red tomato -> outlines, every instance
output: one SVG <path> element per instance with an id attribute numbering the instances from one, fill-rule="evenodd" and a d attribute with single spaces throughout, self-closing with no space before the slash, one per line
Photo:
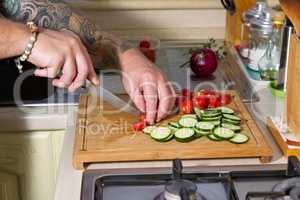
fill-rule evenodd
<path id="1" fill-rule="evenodd" d="M 145 123 L 141 121 L 138 122 L 134 124 L 133 125 L 133 129 L 136 131 L 142 131 L 144 128 L 145 127 Z"/>
<path id="2" fill-rule="evenodd" d="M 203 89 L 202 91 L 201 89 L 199 93 L 198 91 L 198 95 L 207 95 L 207 96 L 211 95 L 215 95 L 218 93 L 216 91 L 208 89 Z"/>
<path id="3" fill-rule="evenodd" d="M 221 105 L 227 105 L 231 103 L 232 99 L 231 95 L 227 93 L 228 94 L 225 93 L 220 95 L 222 96 L 220 97 L 221 101 Z"/>
<path id="4" fill-rule="evenodd" d="M 186 88 L 185 88 L 183 89 L 182 89 L 179 96 L 190 98 L 193 96 L 193 92 Z"/>
<path id="5" fill-rule="evenodd" d="M 180 109 L 181 113 L 186 114 L 191 114 L 193 111 L 193 102 L 190 100 L 184 100 L 180 105 Z"/>
<path id="6" fill-rule="evenodd" d="M 151 47 L 151 45 L 149 41 L 147 40 L 142 40 L 141 42 L 140 40 L 139 47 L 142 48 L 146 48 L 147 49 Z"/>
<path id="7" fill-rule="evenodd" d="M 203 95 L 199 96 L 195 96 L 193 99 L 193 106 L 201 109 L 204 109 L 208 107 L 208 104 L 209 102 L 207 97 Z"/>
<path id="8" fill-rule="evenodd" d="M 140 115 L 139 120 L 139 122 L 144 122 L 142 123 L 147 124 L 146 119 L 146 115 Z"/>
<path id="9" fill-rule="evenodd" d="M 222 106 L 221 105 L 221 99 L 219 95 L 211 95 L 209 98 L 209 103 L 208 107 L 214 108 Z"/>

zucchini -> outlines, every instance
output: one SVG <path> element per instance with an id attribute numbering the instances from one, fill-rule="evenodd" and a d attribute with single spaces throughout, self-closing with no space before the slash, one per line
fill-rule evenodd
<path id="1" fill-rule="evenodd" d="M 222 114 L 230 114 L 231 115 L 235 113 L 236 112 L 232 109 L 228 107 L 220 107 Z"/>
<path id="2" fill-rule="evenodd" d="M 235 125 L 239 125 L 242 123 L 239 121 L 232 120 L 225 118 L 223 118 L 222 121 L 222 123 L 226 123 Z"/>
<path id="3" fill-rule="evenodd" d="M 195 133 L 195 137 L 198 138 L 202 137 L 203 136 L 202 131 L 197 129 L 198 128 L 195 128 L 193 129 Z"/>
<path id="4" fill-rule="evenodd" d="M 194 107 L 194 111 L 200 121 L 202 117 L 202 113 L 203 111 L 202 110 L 196 107 Z"/>
<path id="5" fill-rule="evenodd" d="M 178 123 L 183 127 L 189 128 L 193 128 L 196 124 L 198 122 L 197 119 L 188 117 L 183 117 L 185 118 L 181 118 Z"/>
<path id="6" fill-rule="evenodd" d="M 217 137 L 224 139 L 229 139 L 235 136 L 235 135 L 234 131 L 231 130 L 226 128 L 220 127 L 215 129 L 214 128 L 213 134 Z"/>
<path id="7" fill-rule="evenodd" d="M 215 127 L 220 125 L 221 123 L 221 121 L 219 120 L 215 121 L 209 121 L 209 123 L 211 123 L 215 125 Z"/>
<path id="8" fill-rule="evenodd" d="M 248 136 L 242 133 L 239 133 L 237 134 L 232 138 L 228 141 L 232 142 L 230 143 L 241 144 L 248 142 L 249 138 Z"/>
<path id="9" fill-rule="evenodd" d="M 157 126 L 148 126 L 143 129 L 143 133 L 148 134 L 150 135 L 152 132 L 156 127 Z"/>
<path id="10" fill-rule="evenodd" d="M 208 117 L 210 118 L 206 117 L 202 117 L 202 121 L 217 121 L 221 120 L 222 116 L 217 116 L 215 117 Z"/>
<path id="11" fill-rule="evenodd" d="M 180 129 L 172 126 L 168 126 L 169 129 L 173 132 L 178 131 L 176 130 Z"/>
<path id="12" fill-rule="evenodd" d="M 221 126 L 225 128 L 227 128 L 234 131 L 235 132 L 240 132 L 241 130 L 241 126 L 231 124 L 227 123 L 222 123 L 222 125 Z"/>
<path id="13" fill-rule="evenodd" d="M 181 127 L 178 122 L 169 122 L 168 125 L 175 128 L 181 128 Z"/>
<path id="14" fill-rule="evenodd" d="M 195 125 L 195 129 L 196 128 L 199 130 L 206 131 L 210 131 L 214 129 L 215 125 L 209 122 L 205 122 L 201 121 L 203 122 L 199 122 Z"/>
<path id="15" fill-rule="evenodd" d="M 165 127 L 156 127 L 151 133 L 151 137 L 154 139 L 158 141 L 163 141 L 165 140 L 172 135 L 171 130 L 169 128 Z"/>
<path id="16" fill-rule="evenodd" d="M 241 120 L 242 119 L 234 115 L 227 114 L 223 114 L 223 117 L 227 119 L 235 121 L 239 121 L 240 123 Z"/>
<path id="17" fill-rule="evenodd" d="M 188 142 L 194 139 L 195 137 L 194 138 L 195 134 L 195 131 L 193 129 L 189 128 L 182 128 L 178 130 L 174 133 L 174 135 L 176 140 L 180 142 Z"/>
<path id="18" fill-rule="evenodd" d="M 169 137 L 165 138 L 167 139 L 161 140 L 161 142 L 167 142 L 172 140 L 174 136 L 173 134 L 170 134 Z"/>
<path id="19" fill-rule="evenodd" d="M 181 119 L 182 118 L 192 118 L 197 119 L 197 115 L 195 114 L 185 114 L 187 115 L 182 115 Z"/>
<path id="20" fill-rule="evenodd" d="M 214 134 L 211 134 L 207 135 L 207 138 L 213 141 L 223 141 L 223 139 L 215 136 Z"/>

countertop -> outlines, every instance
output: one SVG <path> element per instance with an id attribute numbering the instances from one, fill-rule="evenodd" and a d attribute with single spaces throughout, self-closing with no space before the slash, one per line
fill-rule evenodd
<path id="1" fill-rule="evenodd" d="M 271 162 L 263 165 L 257 158 L 229 159 L 192 160 L 183 161 L 183 165 L 188 168 L 192 168 L 195 170 L 201 170 L 210 169 L 222 171 L 227 170 L 248 169 L 285 169 L 287 161 L 283 156 L 266 127 L 265 121 L 268 116 L 278 116 L 283 113 L 284 103 L 283 99 L 278 99 L 272 96 L 268 89 L 259 88 L 258 93 L 260 100 L 259 102 L 246 104 L 249 110 L 255 118 L 259 126 L 263 132 L 266 139 L 272 148 L 274 155 Z M 70 199 L 75 200 L 79 200 L 80 196 L 82 176 L 82 171 L 75 170 L 72 166 L 73 145 L 75 133 L 75 127 L 71 125 L 75 123 L 74 113 L 68 119 L 70 122 L 65 137 L 64 144 L 58 175 L 55 197 L 55 200 L 65 200 Z M 152 170 L 160 168 L 171 167 L 171 161 L 153 161 L 151 162 L 130 162 L 95 164 L 89 165 L 87 169 L 112 169 L 119 170 L 131 168 L 132 169 L 143 169 Z M 172 59 L 168 60 L 168 65 L 165 61 L 159 60 L 160 65 L 164 63 L 167 68 L 163 68 L 166 72 L 171 80 L 174 79 L 178 81 L 178 71 L 176 74 L 176 68 L 180 62 L 179 66 L 185 58 L 179 59 L 180 56 L 173 53 Z M 187 79 L 191 79 L 189 74 L 184 80 L 180 74 L 181 79 L 181 84 L 185 86 L 185 81 L 187 81 L 186 85 L 193 85 L 195 81 L 188 82 Z M 168 54 L 171 52 L 165 51 L 164 53 Z"/>

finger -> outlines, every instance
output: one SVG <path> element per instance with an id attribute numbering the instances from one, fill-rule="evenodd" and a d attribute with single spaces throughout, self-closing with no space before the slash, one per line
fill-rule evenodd
<path id="1" fill-rule="evenodd" d="M 55 78 L 59 73 L 59 69 L 57 68 L 46 68 L 42 69 L 37 69 L 34 71 L 34 75 L 37 76 L 42 77 Z"/>
<path id="2" fill-rule="evenodd" d="M 143 95 L 139 89 L 138 89 L 132 94 L 134 95 L 131 95 L 129 94 L 131 98 L 136 106 L 141 112 L 145 113 L 145 101 Z"/>
<path id="3" fill-rule="evenodd" d="M 167 116 L 169 114 L 173 107 L 175 102 L 175 96 L 172 90 L 167 82 L 162 82 L 158 84 L 159 105 L 158 107 L 157 116 L 157 122 L 161 120 Z"/>
<path id="4" fill-rule="evenodd" d="M 156 83 L 154 79 L 152 76 L 146 75 L 145 77 L 144 75 L 144 80 L 142 85 L 144 98 L 145 99 L 146 109 L 146 119 L 148 123 L 153 124 L 155 120 L 157 111 L 157 104 L 158 100 L 157 87 Z"/>
<path id="5" fill-rule="evenodd" d="M 58 79 L 53 80 L 53 84 L 58 86 L 59 87 L 69 87 L 74 79 L 76 75 L 76 64 L 74 58 L 71 56 L 69 56 L 66 60 L 66 61 L 62 69 L 62 76 Z"/>
<path id="6" fill-rule="evenodd" d="M 96 73 L 94 68 L 93 65 L 90 55 L 89 56 L 88 52 L 84 46 L 83 49 L 84 47 L 84 52 L 88 62 L 88 64 L 90 67 L 89 72 L 87 77 L 89 81 L 90 81 L 95 85 L 99 85 L 99 80 Z"/>
<path id="7" fill-rule="evenodd" d="M 70 92 L 74 92 L 77 89 L 83 85 L 84 85 L 86 79 L 87 79 L 89 67 L 88 64 L 87 59 L 82 52 L 81 52 L 76 55 L 76 56 L 77 74 L 74 80 L 68 88 Z"/>

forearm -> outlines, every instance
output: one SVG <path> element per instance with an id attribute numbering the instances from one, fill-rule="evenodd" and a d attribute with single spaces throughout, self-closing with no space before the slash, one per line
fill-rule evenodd
<path id="1" fill-rule="evenodd" d="M 70 30 L 78 35 L 87 48 L 90 54 L 99 57 L 103 65 L 115 65 L 118 63 L 117 58 L 118 58 L 117 54 L 124 49 L 122 49 L 122 41 L 118 38 L 100 29 L 86 18 L 73 10 L 61 1 L 53 0 L 38 0 L 40 1 L 32 0 L 2 0 L 2 11 L 5 16 L 13 20 L 23 22 L 34 21 L 41 27 L 57 30 L 61 30 L 66 29 Z"/>
<path id="2" fill-rule="evenodd" d="M 1 29 L 0 38 L 0 59 L 12 57 L 17 56 L 22 54 L 25 48 L 27 43 L 30 36 L 30 32 L 26 29 L 25 25 L 14 22 L 9 21 L 4 19 L 0 17 L 0 31 Z"/>

